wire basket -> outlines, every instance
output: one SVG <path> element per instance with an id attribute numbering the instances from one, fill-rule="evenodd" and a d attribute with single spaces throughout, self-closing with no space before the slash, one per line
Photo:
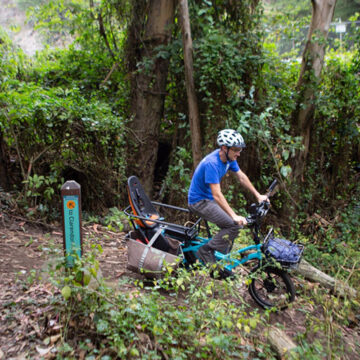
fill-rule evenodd
<path id="1" fill-rule="evenodd" d="M 296 268 L 300 261 L 303 253 L 304 247 L 302 244 L 295 244 L 288 240 L 279 238 L 269 237 L 266 241 L 263 246 L 263 251 L 266 257 L 274 259 L 278 262 L 284 267 L 289 268 Z"/>

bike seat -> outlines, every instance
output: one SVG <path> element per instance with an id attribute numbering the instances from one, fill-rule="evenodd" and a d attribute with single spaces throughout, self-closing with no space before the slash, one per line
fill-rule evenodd
<path id="1" fill-rule="evenodd" d="M 150 221 L 152 219 L 158 219 L 161 217 L 147 196 L 139 180 L 136 176 L 132 176 L 128 178 L 128 191 L 129 201 L 134 215 L 140 216 L 149 220 L 145 220 L 137 218 L 135 221 L 140 227 L 145 228 L 154 228 L 158 226 L 158 224 L 154 222 Z"/>

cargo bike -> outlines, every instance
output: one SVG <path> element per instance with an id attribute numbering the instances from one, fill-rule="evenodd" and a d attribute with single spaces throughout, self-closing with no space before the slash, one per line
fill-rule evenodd
<path id="1" fill-rule="evenodd" d="M 210 241 L 212 237 L 209 225 L 204 219 L 197 217 L 195 221 L 182 225 L 168 222 L 161 216 L 160 211 L 164 212 L 168 209 L 190 215 L 189 209 L 179 207 L 150 200 L 146 194 L 137 176 L 131 176 L 127 182 L 129 205 L 124 211 L 134 228 L 127 234 L 128 244 L 128 268 L 135 271 L 142 271 L 146 277 L 159 277 L 166 265 L 181 265 L 187 268 L 203 265 L 196 255 L 197 250 L 203 245 Z M 270 205 L 267 201 L 256 204 L 251 204 L 247 219 L 247 225 L 252 231 L 254 244 L 237 249 L 225 254 L 215 251 L 215 257 L 221 270 L 218 274 L 220 278 L 236 279 L 235 269 L 241 265 L 251 264 L 248 289 L 251 296 L 257 304 L 264 308 L 270 308 L 283 309 L 295 299 L 295 288 L 288 271 L 297 267 L 301 259 L 304 248 L 302 244 L 295 244 L 285 239 L 275 238 L 273 228 L 265 235 L 261 233 L 260 228 L 263 220 L 269 211 Z M 266 195 L 270 196 L 277 183 L 275 179 L 270 186 Z"/>

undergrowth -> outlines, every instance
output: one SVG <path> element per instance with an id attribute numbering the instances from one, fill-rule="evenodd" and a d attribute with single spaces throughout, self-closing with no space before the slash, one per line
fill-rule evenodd
<path id="1" fill-rule="evenodd" d="M 137 280 L 129 292 L 115 292 L 97 274 L 98 263 L 92 255 L 85 261 L 77 260 L 74 268 L 65 272 L 61 262 L 51 272 L 52 283 L 61 290 L 56 308 L 64 325 L 63 338 L 66 344 L 65 351 L 60 349 L 59 358 L 74 356 L 80 347 L 87 349 L 87 359 L 101 355 L 103 359 L 109 358 L 170 359 L 207 358 L 268 358 L 271 353 L 269 347 L 258 339 L 258 333 L 265 325 L 266 316 L 257 310 L 251 310 L 243 300 L 237 288 L 239 283 L 209 281 L 205 272 L 190 272 L 181 268 L 174 277 L 170 269 L 161 280 L 147 281 Z M 130 284 L 134 281 L 125 277 L 118 285 L 119 288 Z M 80 282 L 82 273 L 90 275 L 91 279 L 87 278 L 86 286 Z"/>
<path id="2" fill-rule="evenodd" d="M 314 218 L 313 222 L 316 227 L 313 231 L 314 235 L 310 237 L 306 237 L 303 235 L 298 235 L 298 239 L 306 245 L 305 257 L 310 262 L 329 275 L 340 279 L 359 290 L 360 278 L 360 250 L 358 244 L 358 240 L 360 236 L 360 208 L 358 203 L 355 198 L 344 210 L 338 212 L 333 221 L 326 221 L 320 217 Z"/>
<path id="3" fill-rule="evenodd" d="M 86 359 L 197 359 L 275 359 L 276 355 L 267 342 L 267 332 L 273 324 L 285 329 L 292 324 L 277 323 L 282 318 L 301 314 L 304 318 L 304 331 L 298 333 L 293 340 L 299 345 L 289 358 L 334 359 L 351 359 L 351 348 L 346 348 L 344 329 L 358 329 L 358 320 L 356 316 L 359 310 L 359 305 L 354 299 L 340 298 L 329 294 L 318 286 L 301 280 L 296 281 L 298 292 L 298 300 L 290 307 L 288 315 L 261 310 L 248 303 L 243 296 L 246 291 L 244 279 L 233 281 L 219 281 L 210 279 L 205 270 L 192 270 L 180 269 L 175 272 L 169 267 L 161 280 L 150 280 L 140 277 L 135 281 L 131 278 L 123 277 L 116 286 L 107 284 L 100 275 L 96 252 L 103 251 L 98 244 L 85 258 L 76 260 L 74 268 L 66 270 L 63 265 L 63 259 L 49 270 L 50 280 L 59 290 L 52 308 L 62 326 L 62 345 L 56 348 L 58 359 L 69 359 L 78 358 L 79 354 Z"/>

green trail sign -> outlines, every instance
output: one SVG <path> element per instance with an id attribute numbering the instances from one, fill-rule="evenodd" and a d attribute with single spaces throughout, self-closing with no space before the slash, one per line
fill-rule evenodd
<path id="1" fill-rule="evenodd" d="M 76 182 L 71 180 L 66 182 L 61 188 L 62 205 L 63 223 L 63 231 L 64 253 L 66 260 L 66 265 L 69 267 L 73 267 L 74 263 L 74 254 L 81 258 L 82 252 L 82 242 L 81 219 L 81 186 Z"/>

